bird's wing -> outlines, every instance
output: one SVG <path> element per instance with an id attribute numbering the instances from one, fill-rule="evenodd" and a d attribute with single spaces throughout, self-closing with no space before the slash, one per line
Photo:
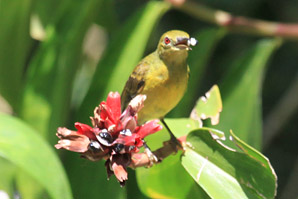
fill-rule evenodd
<path id="1" fill-rule="evenodd" d="M 148 62 L 144 61 L 141 61 L 135 68 L 131 74 L 122 92 L 121 97 L 121 105 L 122 111 L 126 108 L 129 102 L 137 95 L 142 92 L 143 89 L 145 85 L 145 80 L 147 72 L 148 71 L 150 66 Z"/>

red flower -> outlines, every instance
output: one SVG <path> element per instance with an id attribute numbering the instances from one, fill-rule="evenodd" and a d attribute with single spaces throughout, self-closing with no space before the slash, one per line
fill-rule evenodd
<path id="1" fill-rule="evenodd" d="M 144 95 L 139 95 L 133 98 L 123 113 L 121 115 L 121 99 L 119 93 L 114 93 L 110 92 L 106 101 L 101 102 L 99 106 L 94 109 L 94 117 L 90 117 L 93 127 L 77 122 L 75 124 L 77 131 L 72 131 L 65 128 L 58 128 L 57 135 L 60 139 L 55 146 L 58 149 L 62 148 L 81 153 L 83 157 L 93 161 L 98 160 L 103 158 L 106 159 L 106 164 L 108 175 L 109 176 L 114 173 L 121 185 L 124 185 L 127 178 L 127 173 L 126 169 L 130 162 L 131 153 L 135 153 L 139 151 L 139 148 L 143 146 L 145 137 L 158 131 L 161 130 L 162 126 L 158 124 L 159 120 L 152 120 L 140 126 L 137 126 L 137 112 L 143 107 L 146 96 Z"/>

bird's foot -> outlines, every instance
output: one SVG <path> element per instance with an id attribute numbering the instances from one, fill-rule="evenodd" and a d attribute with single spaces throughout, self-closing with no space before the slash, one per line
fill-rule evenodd
<path id="1" fill-rule="evenodd" d="M 170 144 L 176 153 L 179 151 L 177 150 L 183 150 L 183 147 L 180 141 L 178 140 L 177 139 L 168 126 L 164 120 L 165 119 L 161 119 L 161 121 L 165 127 L 168 131 L 170 135 L 170 140 L 164 143 L 165 144 Z"/>
<path id="2" fill-rule="evenodd" d="M 155 164 L 159 162 L 159 160 L 153 153 L 146 143 L 144 143 L 144 149 L 145 147 L 144 151 L 148 157 L 149 161 L 149 165 L 145 167 L 149 168 L 153 166 Z"/>

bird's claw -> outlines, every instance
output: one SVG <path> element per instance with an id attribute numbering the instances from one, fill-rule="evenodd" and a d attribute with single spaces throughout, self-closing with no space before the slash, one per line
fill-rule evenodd
<path id="1" fill-rule="evenodd" d="M 144 151 L 147 155 L 149 160 L 149 165 L 146 167 L 149 168 L 153 166 L 153 165 L 159 162 L 158 159 L 152 152 L 148 147 L 145 147 Z"/>

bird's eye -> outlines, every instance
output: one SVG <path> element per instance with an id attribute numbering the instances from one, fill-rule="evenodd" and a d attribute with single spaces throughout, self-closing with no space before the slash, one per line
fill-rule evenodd
<path id="1" fill-rule="evenodd" d="M 167 37 L 165 37 L 164 42 L 165 44 L 169 44 L 171 42 L 169 38 Z"/>

